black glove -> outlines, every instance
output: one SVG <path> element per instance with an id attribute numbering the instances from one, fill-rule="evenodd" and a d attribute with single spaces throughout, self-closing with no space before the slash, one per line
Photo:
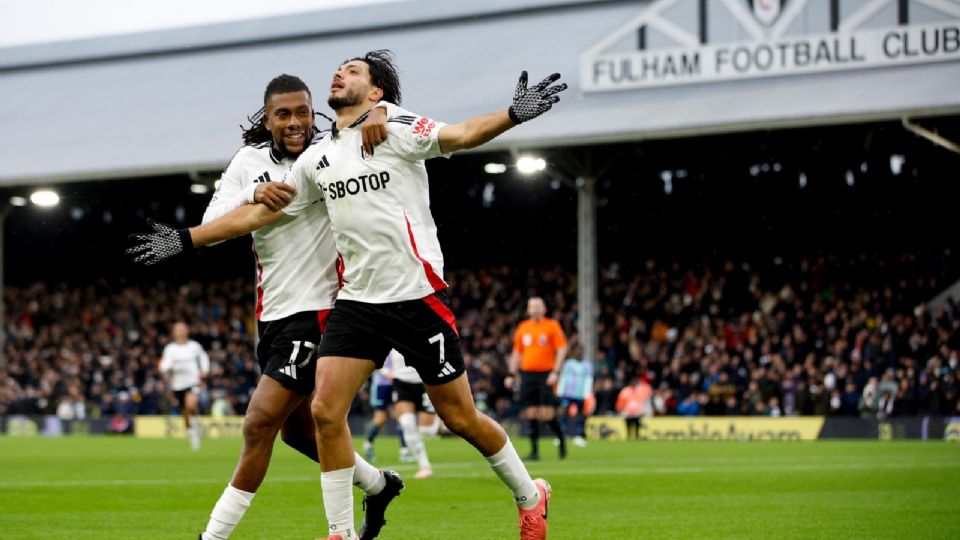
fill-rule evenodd
<path id="1" fill-rule="evenodd" d="M 560 78 L 560 73 L 555 73 L 547 77 L 537 85 L 527 89 L 527 72 L 523 71 L 520 76 L 513 100 L 508 112 L 511 120 L 516 124 L 531 120 L 549 110 L 560 99 L 556 94 L 566 89 L 567 85 L 563 83 L 548 88 L 549 84 Z"/>
<path id="2" fill-rule="evenodd" d="M 176 229 L 148 218 L 147 223 L 156 232 L 144 234 L 133 234 L 128 237 L 133 245 L 125 251 L 131 258 L 133 262 L 149 266 L 153 265 L 167 259 L 193 250 L 192 239 L 188 229 Z"/>

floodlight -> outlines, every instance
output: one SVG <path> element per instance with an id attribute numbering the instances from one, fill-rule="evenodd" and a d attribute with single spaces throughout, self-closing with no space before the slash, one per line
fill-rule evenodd
<path id="1" fill-rule="evenodd" d="M 901 174 L 903 166 L 905 162 L 905 156 L 898 154 L 894 154 L 890 156 L 890 170 L 893 175 L 898 176 Z"/>
<path id="2" fill-rule="evenodd" d="M 543 171 L 546 167 L 546 163 L 544 159 L 530 156 L 522 156 L 517 161 L 517 168 L 520 173 L 525 174 L 532 174 L 536 172 Z"/>
<path id="3" fill-rule="evenodd" d="M 30 201 L 41 207 L 49 207 L 56 206 L 59 202 L 60 199 L 58 194 L 51 190 L 37 190 L 31 194 Z"/>

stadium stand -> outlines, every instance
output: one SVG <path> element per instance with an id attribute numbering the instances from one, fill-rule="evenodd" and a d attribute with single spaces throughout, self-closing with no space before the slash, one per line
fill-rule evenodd
<path id="1" fill-rule="evenodd" d="M 948 252 L 776 259 L 767 264 L 727 261 L 649 261 L 639 269 L 610 264 L 601 269 L 599 327 L 602 356 L 595 361 L 595 414 L 616 414 L 617 397 L 625 386 L 650 385 L 644 415 L 839 415 L 868 417 L 960 414 L 960 307 L 953 299 L 934 312 L 925 303 L 959 277 L 955 254 Z M 156 368 L 172 322 L 184 318 L 211 357 L 211 371 L 201 409 L 243 413 L 255 381 L 253 295 L 251 279 L 236 279 L 219 282 L 153 283 L 137 285 L 101 282 L 86 286 L 36 284 L 6 289 L 5 353 L 0 368 L 0 414 L 55 414 L 65 419 L 126 414 L 166 414 L 174 408 Z M 576 344 L 576 278 L 562 267 L 521 269 L 502 266 L 448 272 L 450 297 L 457 316 L 474 393 L 481 408 L 501 418 L 517 415 L 517 405 L 502 383 L 514 331 L 527 297 L 539 293 Z"/>

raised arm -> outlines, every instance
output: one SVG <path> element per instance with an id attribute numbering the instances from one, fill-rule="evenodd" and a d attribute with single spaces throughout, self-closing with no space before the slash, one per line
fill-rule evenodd
<path id="1" fill-rule="evenodd" d="M 552 74 L 533 87 L 527 88 L 527 74 L 525 70 L 520 76 L 512 103 L 508 108 L 497 112 L 477 116 L 457 124 L 450 124 L 443 126 L 438 134 L 440 146 L 444 153 L 480 146 L 520 123 L 531 120 L 549 110 L 559 99 L 558 93 L 568 88 L 565 83 L 549 86 L 561 76 L 557 73 Z"/>

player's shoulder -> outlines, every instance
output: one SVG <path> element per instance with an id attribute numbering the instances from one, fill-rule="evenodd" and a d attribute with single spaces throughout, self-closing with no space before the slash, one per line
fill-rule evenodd
<path id="1" fill-rule="evenodd" d="M 268 142 L 245 145 L 239 148 L 231 159 L 230 164 L 227 168 L 242 168 L 257 165 L 276 160 L 272 159 L 272 143 Z"/>
<path id="2" fill-rule="evenodd" d="M 306 149 L 298 156 L 297 161 L 299 164 L 316 160 L 321 154 L 330 142 L 330 131 L 321 131 L 316 133 Z"/>
<path id="3" fill-rule="evenodd" d="M 272 141 L 266 141 L 264 142 L 244 145 L 238 149 L 234 157 L 235 159 L 238 157 L 251 157 L 255 156 L 260 157 L 267 155 L 272 151 Z"/>
<path id="4" fill-rule="evenodd" d="M 388 116 L 387 121 L 388 127 L 407 126 L 412 126 L 416 120 L 420 118 L 420 115 L 396 105 L 391 104 L 391 105 L 388 109 Z"/>
<path id="5" fill-rule="evenodd" d="M 331 130 L 320 130 L 315 133 L 308 147 L 308 148 L 317 146 L 323 143 L 328 143 L 331 135 Z"/>

